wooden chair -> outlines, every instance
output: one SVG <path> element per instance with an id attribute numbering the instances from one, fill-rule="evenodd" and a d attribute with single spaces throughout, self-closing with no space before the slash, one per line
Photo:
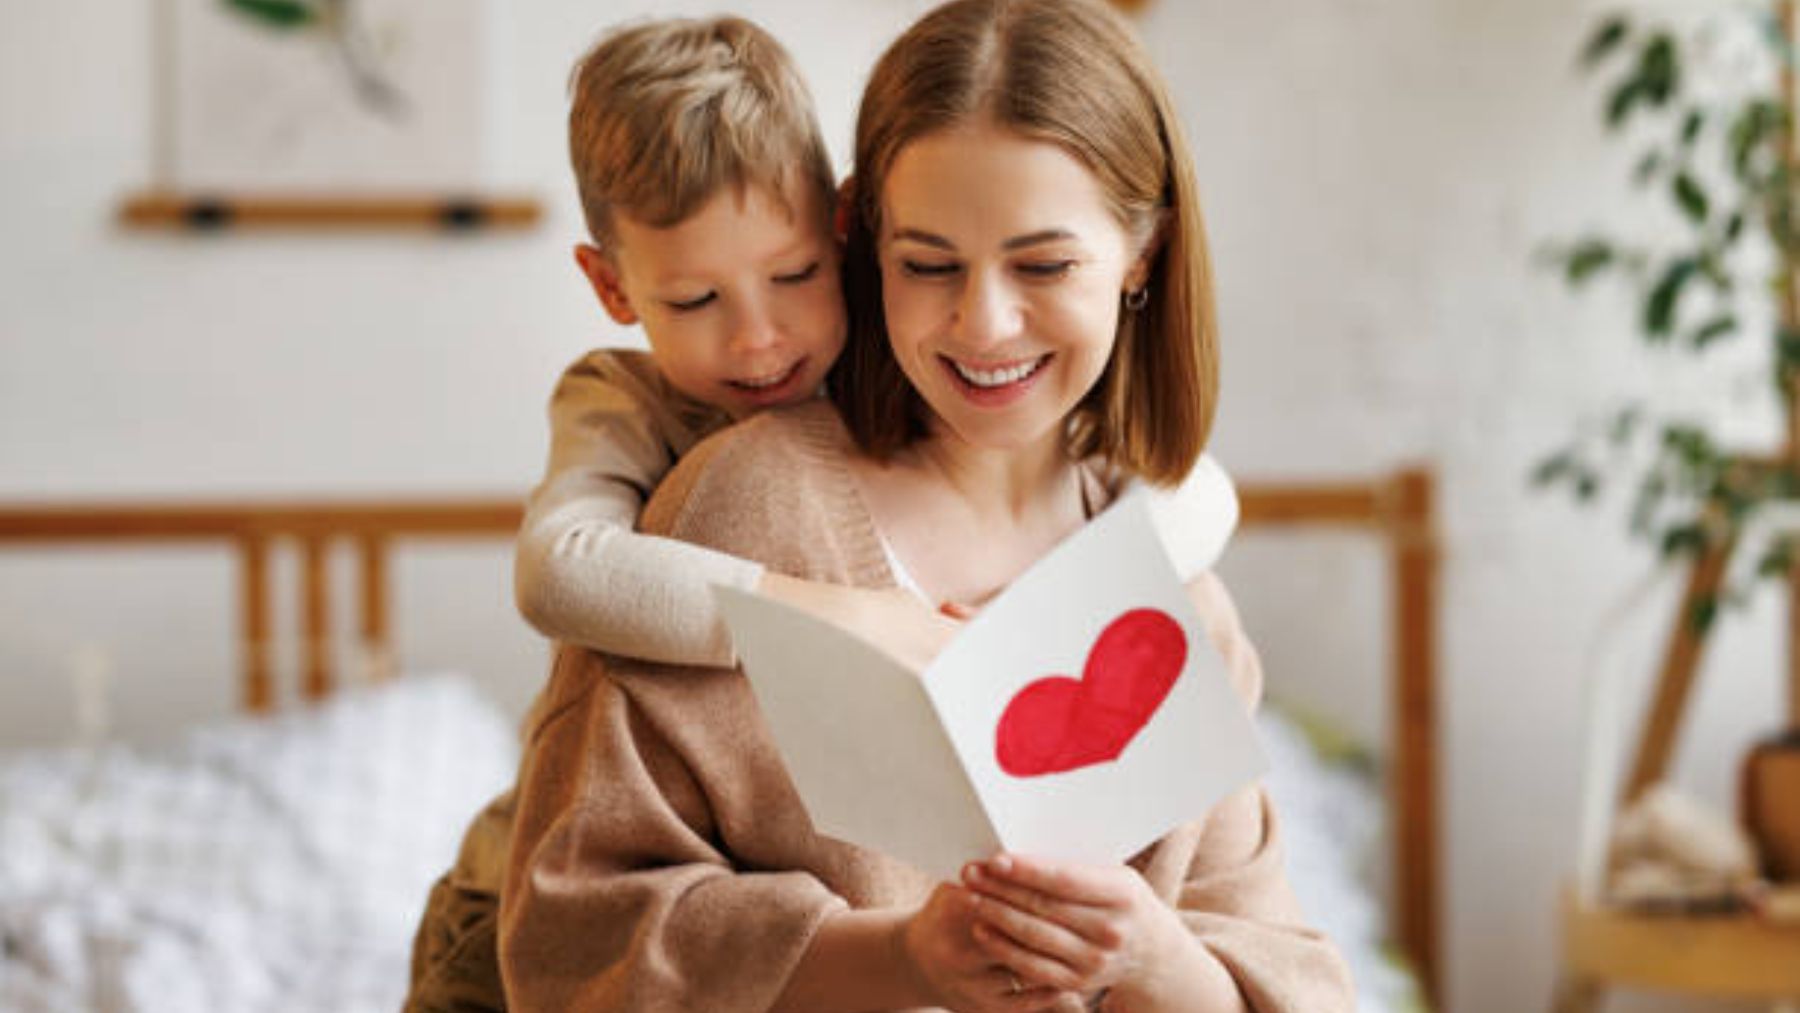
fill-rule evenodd
<path id="1" fill-rule="evenodd" d="M 1566 892 L 1560 910 L 1560 974 L 1552 1007 L 1554 1013 L 1590 1013 L 1599 1009 L 1608 989 L 1623 988 L 1675 992 L 1708 997 L 1768 1001 L 1783 1009 L 1800 1009 L 1800 937 L 1800 926 L 1780 926 L 1743 912 L 1708 914 L 1638 913 L 1604 905 L 1601 899 L 1606 840 L 1611 819 L 1588 819 L 1584 831 L 1582 868 L 1574 887 Z M 1738 539 L 1736 531 L 1704 550 L 1693 563 L 1667 643 L 1651 709 L 1617 803 L 1597 802 L 1607 809 L 1626 804 L 1663 779 L 1705 640 L 1706 624 L 1696 621 L 1697 610 L 1716 599 Z M 1593 769 L 1607 761 L 1604 747 L 1589 752 L 1588 794 L 1611 792 L 1613 778 Z M 1594 673 L 1604 686 L 1609 672 Z M 1793 628 L 1800 632 L 1799 613 Z M 1602 732 L 1590 727 L 1590 737 Z"/>

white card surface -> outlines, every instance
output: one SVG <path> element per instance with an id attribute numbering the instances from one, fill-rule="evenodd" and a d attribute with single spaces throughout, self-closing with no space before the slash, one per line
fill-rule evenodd
<path id="1" fill-rule="evenodd" d="M 916 673 L 848 632 L 774 600 L 723 586 L 714 588 L 751 684 L 817 832 L 880 850 L 937 873 L 953 873 L 971 855 L 992 853 L 1000 844 Z"/>
<path id="2" fill-rule="evenodd" d="M 961 864 L 1004 849 L 1063 860 L 1121 862 L 1267 769 L 1250 720 L 1159 542 L 1141 495 L 1128 496 L 1053 551 L 986 607 L 922 674 L 913 671 L 846 631 L 757 595 L 716 587 L 743 666 L 817 830 L 910 861 L 935 874 L 952 878 Z"/>

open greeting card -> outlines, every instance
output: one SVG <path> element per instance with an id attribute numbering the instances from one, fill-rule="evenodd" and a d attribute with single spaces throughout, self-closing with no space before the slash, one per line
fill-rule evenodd
<path id="1" fill-rule="evenodd" d="M 1091 862 L 1121 862 L 1266 770 L 1248 713 L 1160 544 L 1141 496 L 1131 496 L 1100 516 L 1042 560 L 985 608 L 921 674 L 846 631 L 753 593 L 716 588 L 746 673 L 818 832 L 901 857 L 939 876 L 954 877 L 961 864 L 1001 850 Z"/>

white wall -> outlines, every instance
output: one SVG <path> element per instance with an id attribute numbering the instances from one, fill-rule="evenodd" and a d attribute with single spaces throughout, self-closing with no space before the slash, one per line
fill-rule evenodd
<path id="1" fill-rule="evenodd" d="M 1178 92 L 1197 152 L 1217 267 L 1228 358 L 1216 453 L 1244 477 L 1358 475 L 1423 458 L 1439 468 L 1446 533 L 1443 711 L 1451 996 L 1459 1013 L 1540 1008 L 1551 982 L 1553 895 L 1571 857 L 1582 654 L 1605 605 L 1636 577 L 1648 555 L 1623 541 L 1618 506 L 1583 513 L 1523 489 L 1529 465 L 1620 380 L 1641 381 L 1622 302 L 1572 299 L 1528 262 L 1539 241 L 1612 219 L 1626 160 L 1599 141 L 1593 97 L 1570 68 L 1592 13 L 1559 0 L 1306 0 L 1269 4 L 1160 0 L 1143 18 L 1147 38 Z M 630 340 L 596 315 L 567 258 L 579 222 L 561 158 L 564 74 L 601 21 L 656 7 L 650 3 L 508 5 L 498 174 L 547 198 L 549 221 L 529 236 L 464 238 L 125 236 L 108 224 L 112 203 L 147 177 L 148 6 L 74 0 L 5 6 L 0 24 L 0 498 L 515 492 L 533 481 L 543 449 L 542 401 L 559 367 L 589 344 Z M 229 567 L 209 553 L 173 549 L 124 560 L 105 552 L 0 556 L 0 748 L 63 741 L 70 733 L 68 659 L 89 644 L 112 657 L 120 729 L 146 736 L 229 707 Z M 1381 559 L 1351 538 L 1320 538 L 1296 548 L 1245 537 L 1226 564 L 1274 682 L 1365 727 L 1381 723 Z M 403 563 L 402 639 L 414 664 L 466 668 L 513 707 L 542 679 L 542 649 L 510 614 L 505 549 L 414 552 Z M 1779 625 L 1768 600 L 1715 645 L 1680 759 L 1682 781 L 1724 805 L 1743 743 L 1773 722 Z M 738 0 L 793 47 L 813 82 L 829 139 L 842 155 L 865 69 L 886 39 L 924 6 L 919 0 Z M 1647 652 L 1665 608 L 1638 623 Z M 1643 1000 L 1616 1009 L 1719 1008 Z"/>

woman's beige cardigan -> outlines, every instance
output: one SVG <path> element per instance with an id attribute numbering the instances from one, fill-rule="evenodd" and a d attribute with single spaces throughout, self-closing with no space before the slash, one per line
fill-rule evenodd
<path id="1" fill-rule="evenodd" d="M 841 908 L 912 907 L 923 901 L 933 882 L 912 865 L 814 833 L 745 679 L 734 669 L 681 670 L 564 647 L 530 724 L 501 903 L 500 958 L 508 999 L 513 1008 L 535 1010 L 764 1010 L 776 999 L 822 921 Z M 722 550 L 804 578 L 874 587 L 893 585 L 875 529 L 846 466 L 852 444 L 831 407 L 819 402 L 763 414 L 700 445 L 670 474 L 643 515 L 644 529 Z M 1231 971 L 1253 1009 L 1320 1013 L 1353 1008 L 1347 970 L 1329 941 L 1305 925 L 1285 880 L 1274 815 L 1261 788 L 1251 787 L 1149 847 L 1131 862 Z M 1222 591 L 1205 617 L 1211 636 L 1251 694 L 1260 677 L 1255 658 Z"/>

